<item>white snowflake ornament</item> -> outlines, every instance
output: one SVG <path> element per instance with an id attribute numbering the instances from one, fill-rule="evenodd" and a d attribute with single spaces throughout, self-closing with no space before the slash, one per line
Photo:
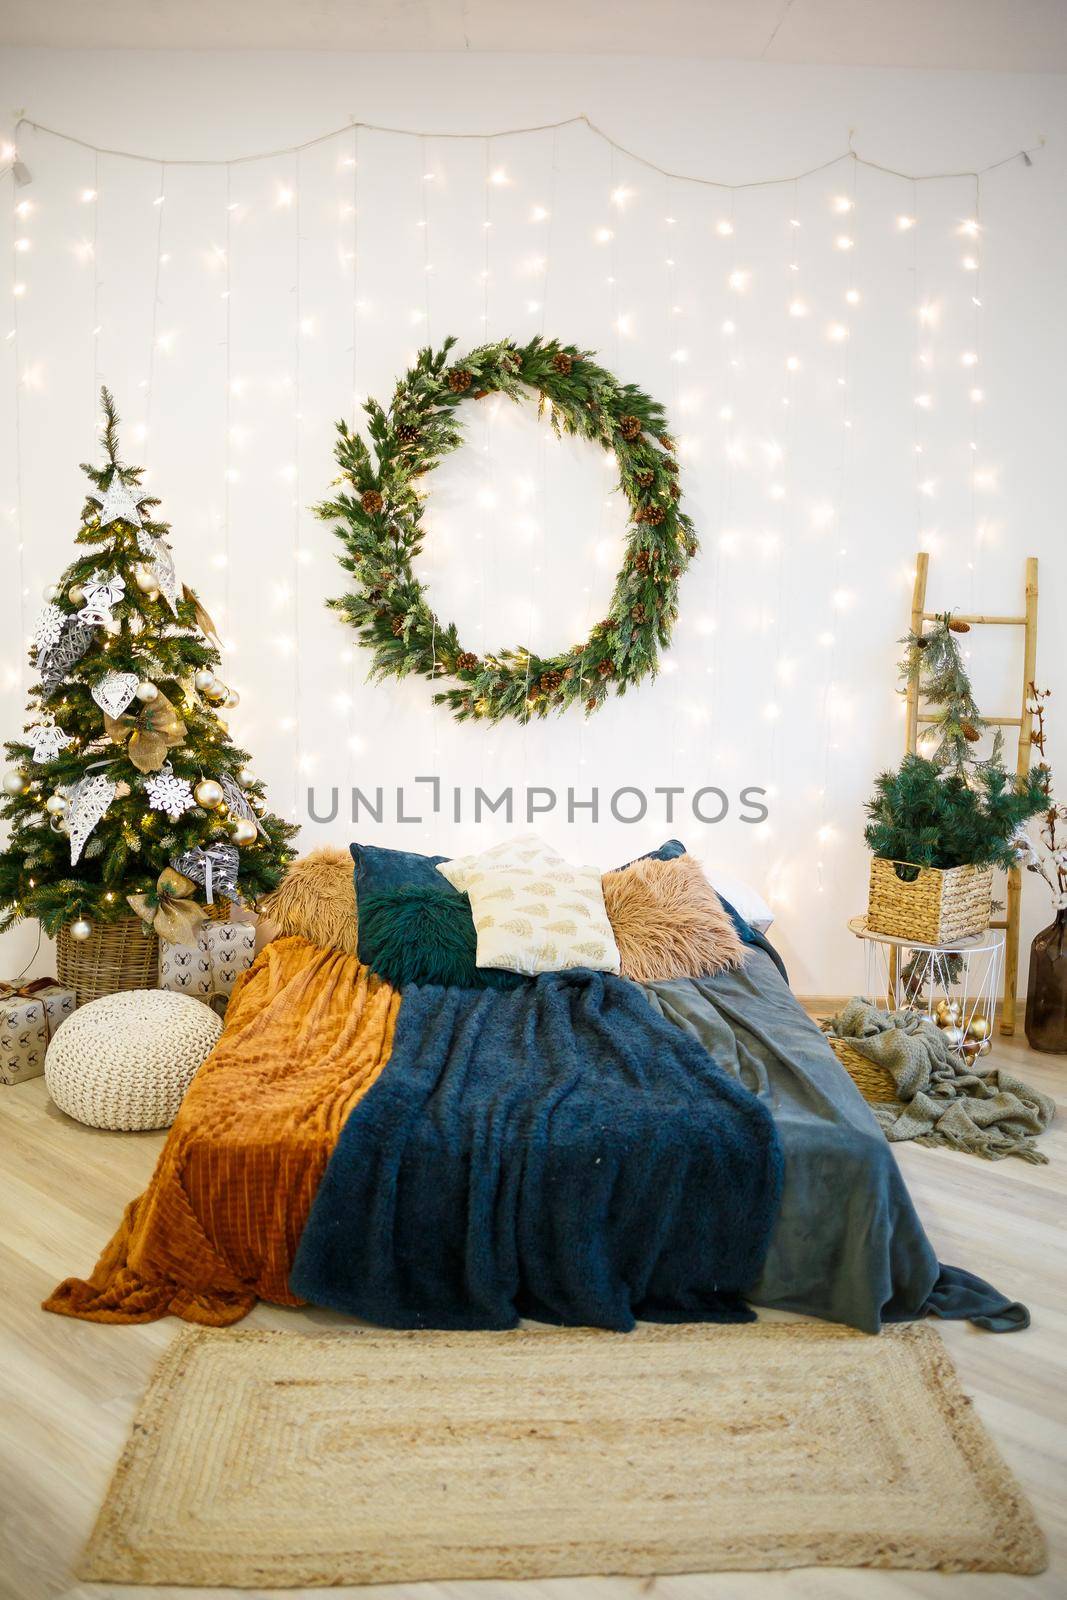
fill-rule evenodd
<path id="1" fill-rule="evenodd" d="M 38 614 L 33 624 L 32 641 L 38 652 L 50 650 L 57 644 L 63 631 L 65 614 L 57 605 L 49 602 Z"/>
<path id="2" fill-rule="evenodd" d="M 35 764 L 43 765 L 54 761 L 70 742 L 69 737 L 52 719 L 30 728 L 28 737 L 32 750 L 32 758 Z"/>
<path id="3" fill-rule="evenodd" d="M 173 822 L 196 804 L 190 783 L 186 779 L 175 776 L 169 761 L 159 772 L 145 782 L 144 788 L 151 807 L 166 813 Z"/>

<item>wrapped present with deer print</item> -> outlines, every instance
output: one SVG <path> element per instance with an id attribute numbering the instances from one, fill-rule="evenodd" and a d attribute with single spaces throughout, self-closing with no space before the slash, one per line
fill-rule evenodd
<path id="1" fill-rule="evenodd" d="M 48 1043 L 62 1021 L 74 1011 L 76 1003 L 74 990 L 58 983 L 53 978 L 46 977 L 28 982 L 0 982 L 0 1084 L 11 1086 L 42 1075 Z"/>

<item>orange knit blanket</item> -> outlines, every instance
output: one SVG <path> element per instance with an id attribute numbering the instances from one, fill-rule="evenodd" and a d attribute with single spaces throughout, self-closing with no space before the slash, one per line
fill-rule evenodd
<path id="1" fill-rule="evenodd" d="M 269 944 L 234 988 L 220 1042 L 192 1081 L 147 1190 L 127 1207 L 121 1225 L 87 1280 L 67 1278 L 44 1303 L 45 1310 L 102 1322 L 146 1322 L 171 1313 L 191 1322 L 220 1327 L 241 1319 L 260 1297 L 284 1305 L 302 1304 L 287 1288 L 290 1265 L 319 1182 L 347 1116 L 376 1079 L 389 1057 L 401 996 L 350 956 L 321 949 L 298 937 L 286 937 Z"/>

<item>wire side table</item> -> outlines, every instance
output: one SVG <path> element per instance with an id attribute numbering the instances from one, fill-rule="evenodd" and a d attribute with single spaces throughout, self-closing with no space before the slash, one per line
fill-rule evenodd
<path id="1" fill-rule="evenodd" d="M 1005 937 L 1003 929 L 987 929 L 984 933 L 947 945 L 922 944 L 868 930 L 866 916 L 851 918 L 848 928 L 863 944 L 865 959 L 865 995 L 872 1001 L 879 1002 L 888 1010 L 910 1009 L 934 1017 L 939 998 L 959 1001 L 961 1027 L 964 1033 L 980 1018 L 988 1022 L 988 1037 L 992 1034 L 1004 955 Z"/>

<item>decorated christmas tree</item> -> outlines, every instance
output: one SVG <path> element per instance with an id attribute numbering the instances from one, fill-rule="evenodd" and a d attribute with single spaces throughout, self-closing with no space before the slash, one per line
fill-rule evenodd
<path id="1" fill-rule="evenodd" d="M 197 596 L 176 578 L 166 523 L 157 520 L 159 501 L 141 490 L 142 469 L 125 465 L 118 458 L 118 419 L 108 390 L 102 392 L 105 461 L 101 467 L 82 466 L 91 482 L 76 540 L 81 552 L 47 593 L 33 630 L 31 659 L 41 679 L 29 696 L 29 720 L 22 741 L 9 742 L 1 812 L 9 824 L 8 846 L 0 853 L 0 928 L 32 915 L 50 935 L 68 924 L 73 938 L 88 939 L 95 923 L 109 923 L 135 912 L 167 938 L 179 938 L 197 917 L 198 901 L 230 898 L 250 904 L 277 883 L 292 853 L 288 843 L 297 829 L 267 813 L 263 787 L 248 770 L 249 756 L 234 745 L 218 712 L 238 703 L 221 678 L 217 631 Z"/>

